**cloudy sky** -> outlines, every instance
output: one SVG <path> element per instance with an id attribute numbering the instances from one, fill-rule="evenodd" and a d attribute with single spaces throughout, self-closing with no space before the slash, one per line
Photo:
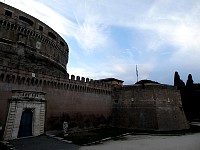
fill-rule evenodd
<path id="1" fill-rule="evenodd" d="M 70 49 L 69 58 L 69 62 L 67 66 L 68 73 L 81 76 L 97 79 L 112 77 L 124 80 L 126 84 L 132 84 L 136 82 L 136 64 L 139 72 L 139 80 L 144 79 L 148 79 L 160 82 L 166 84 L 173 84 L 173 80 L 174 72 L 177 71 L 185 83 L 190 72 L 192 74 L 194 82 L 200 82 L 200 0 L 0 0 L 23 11 L 39 19 L 47 24 L 60 34 L 64 38 L 68 44 Z"/>

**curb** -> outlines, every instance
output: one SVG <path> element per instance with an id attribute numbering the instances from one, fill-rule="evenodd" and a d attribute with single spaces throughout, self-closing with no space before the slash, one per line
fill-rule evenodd
<path id="1" fill-rule="evenodd" d="M 47 136 L 61 141 L 69 144 L 72 144 L 72 141 L 65 140 L 64 138 L 58 137 L 55 135 L 50 134 L 46 134 Z"/>
<path id="2" fill-rule="evenodd" d="M 8 150 L 16 150 L 16 148 L 11 144 L 7 141 L 0 141 L 0 143 L 4 146 L 6 146 L 4 147 Z"/>

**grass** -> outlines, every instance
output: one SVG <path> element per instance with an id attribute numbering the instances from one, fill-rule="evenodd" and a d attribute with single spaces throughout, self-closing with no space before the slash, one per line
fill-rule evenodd
<path id="1" fill-rule="evenodd" d="M 200 132 L 200 127 L 192 125 L 191 124 L 191 128 L 189 130 L 167 131 L 152 131 L 138 130 L 121 128 L 117 128 L 113 127 L 97 129 L 89 131 L 85 131 L 79 132 L 69 133 L 67 137 L 64 137 L 65 140 L 67 140 L 71 141 L 75 144 L 80 145 L 87 145 L 100 143 L 103 139 L 121 140 L 125 140 L 126 138 L 127 137 L 123 136 L 124 134 L 129 133 L 137 135 L 143 134 L 156 135 L 165 135 L 172 136 L 177 135 L 175 136 L 181 135 L 179 136 L 187 134 Z"/>
<path id="2" fill-rule="evenodd" d="M 97 141 L 101 141 L 103 139 L 110 138 L 108 139 L 113 138 L 113 140 L 121 139 L 120 138 L 119 136 L 124 134 L 126 133 L 130 133 L 134 131 L 130 129 L 115 128 L 111 127 L 112 128 L 106 128 L 98 129 L 90 131 L 86 131 L 73 133 L 69 133 L 69 134 L 65 139 L 73 142 L 74 144 L 81 145 L 97 142 Z"/>

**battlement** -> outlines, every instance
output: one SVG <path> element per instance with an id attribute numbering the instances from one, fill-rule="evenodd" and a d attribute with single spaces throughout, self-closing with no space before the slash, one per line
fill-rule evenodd
<path id="1" fill-rule="evenodd" d="M 161 89 L 177 90 L 177 88 L 175 86 L 163 84 L 148 83 L 144 83 L 146 84 L 140 84 L 128 85 L 124 85 L 124 90 L 128 90 L 132 89 L 137 90 L 135 89 L 139 90 L 141 89 L 150 90 L 154 90 L 152 89 L 156 90 Z"/>
<path id="2" fill-rule="evenodd" d="M 68 90 L 73 91 L 90 93 L 105 94 L 111 94 L 111 85 L 107 83 L 102 82 L 91 79 L 73 75 L 69 76 L 67 73 L 65 77 L 50 76 L 45 74 L 40 74 L 26 71 L 17 69 L 10 68 L 6 66 L 0 66 L 0 82 L 3 82 L 17 84 L 22 84 L 32 86 L 36 86 L 44 88 L 50 88 Z"/>
<path id="3" fill-rule="evenodd" d="M 180 108 L 182 104 L 181 102 L 180 95 L 180 91 L 177 90 L 176 87 L 170 85 L 160 84 L 150 83 L 147 83 L 143 84 L 138 84 L 130 85 L 126 85 L 122 88 L 117 91 L 113 92 L 113 94 L 114 106 L 119 107 L 119 105 L 123 104 L 123 107 L 131 107 L 139 105 L 144 105 L 157 106 L 161 107 L 161 106 L 165 107 L 166 106 L 175 106 L 173 105 L 180 106 Z"/>

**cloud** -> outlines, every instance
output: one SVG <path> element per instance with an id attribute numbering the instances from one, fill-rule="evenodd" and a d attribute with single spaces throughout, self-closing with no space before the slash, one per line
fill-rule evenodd
<path id="1" fill-rule="evenodd" d="M 35 17 L 45 23 L 59 33 L 59 34 L 64 35 L 71 36 L 74 32 L 74 31 L 77 27 L 77 25 L 57 12 L 53 10 L 53 9 L 42 3 L 38 1 L 34 0 L 25 1 L 23 0 L 10 0 L 5 2 L 8 4 L 12 6 L 24 11 L 25 12 Z"/>
<path id="2" fill-rule="evenodd" d="M 50 26 L 60 34 L 67 40 L 70 39 L 69 47 L 71 47 L 70 52 L 75 57 L 70 61 L 68 69 L 70 73 L 95 78 L 100 78 L 112 76 L 117 77 L 128 82 L 135 80 L 135 66 L 137 63 L 140 68 L 140 77 L 143 79 L 151 77 L 157 79 L 155 72 L 164 77 L 168 72 L 179 68 L 194 71 L 196 66 L 200 64 L 198 56 L 200 55 L 200 34 L 200 20 L 199 16 L 200 10 L 200 2 L 195 0 L 188 1 L 184 0 L 175 1 L 171 0 L 154 0 L 156 1 L 146 0 L 137 1 L 129 0 L 120 0 L 116 1 L 112 0 L 108 1 L 104 0 L 94 1 L 87 0 L 83 1 L 75 0 L 55 1 L 43 0 L 42 2 L 34 0 L 25 1 L 21 0 L 10 0 L 5 2 L 21 9 L 38 18 Z M 126 36 L 117 41 L 113 36 L 110 31 L 114 27 L 118 27 L 119 31 L 114 32 L 120 32 L 120 29 L 127 29 L 131 35 L 128 40 Z M 91 62 L 93 59 L 102 59 L 101 61 Z M 134 42 L 128 46 L 127 40 Z M 81 57 L 87 57 L 87 62 L 83 58 Z M 121 46 L 127 44 L 127 47 Z M 97 52 L 101 50 L 101 54 Z M 159 68 L 159 72 L 155 70 Z M 74 46 L 75 43 L 79 46 Z M 123 34 L 118 34 L 122 36 Z M 101 69 L 100 71 L 98 65 Z"/>
<path id="3" fill-rule="evenodd" d="M 131 84 L 135 83 L 137 79 L 136 74 L 136 64 L 138 67 L 139 75 L 139 79 L 147 79 L 149 78 L 152 71 L 156 66 L 155 62 L 154 61 L 149 59 L 148 62 L 143 62 L 137 65 L 135 60 L 134 62 L 131 58 L 131 57 L 124 59 L 124 56 L 120 56 L 116 57 L 117 56 L 109 56 L 109 58 L 105 61 L 98 63 L 99 64 L 95 63 L 87 64 L 83 63 L 76 66 L 72 66 L 68 67 L 68 70 L 69 74 L 73 74 L 81 76 L 88 77 L 92 79 L 96 79 L 109 78 L 111 77 L 123 80 L 125 79 L 125 84 Z M 80 57 L 78 59 L 74 61 L 78 61 L 83 62 Z"/>
<path id="4" fill-rule="evenodd" d="M 81 48 L 83 48 L 87 53 L 91 52 L 96 49 L 97 49 L 106 43 L 107 39 L 107 37 L 105 33 L 106 31 L 105 27 L 100 24 L 96 24 L 92 22 L 89 21 L 91 20 L 86 20 L 81 24 L 79 24 L 77 30 L 75 32 L 74 36 L 76 39 Z"/>
<path id="5" fill-rule="evenodd" d="M 68 37 L 66 36 L 72 37 L 76 39 L 81 48 L 87 52 L 91 52 L 95 49 L 96 49 L 105 43 L 106 43 L 107 39 L 106 32 L 106 28 L 105 24 L 99 21 L 98 22 L 99 18 L 97 15 L 91 15 L 92 12 L 89 10 L 93 10 L 90 5 L 86 7 L 81 8 L 83 1 L 82 3 L 78 3 L 77 8 L 72 8 L 70 7 L 67 9 L 73 9 L 71 12 L 72 17 L 75 17 L 71 20 L 69 19 L 45 4 L 38 1 L 32 0 L 27 1 L 19 0 L 9 0 L 11 1 L 6 1 L 8 5 L 9 4 L 34 16 L 42 21 L 47 24 L 60 34 L 63 36 Z M 74 11 L 78 8 L 80 8 L 83 10 L 81 15 L 80 16 L 80 9 L 77 10 L 79 10 L 79 11 Z M 53 3 L 52 1 L 49 3 Z"/>

